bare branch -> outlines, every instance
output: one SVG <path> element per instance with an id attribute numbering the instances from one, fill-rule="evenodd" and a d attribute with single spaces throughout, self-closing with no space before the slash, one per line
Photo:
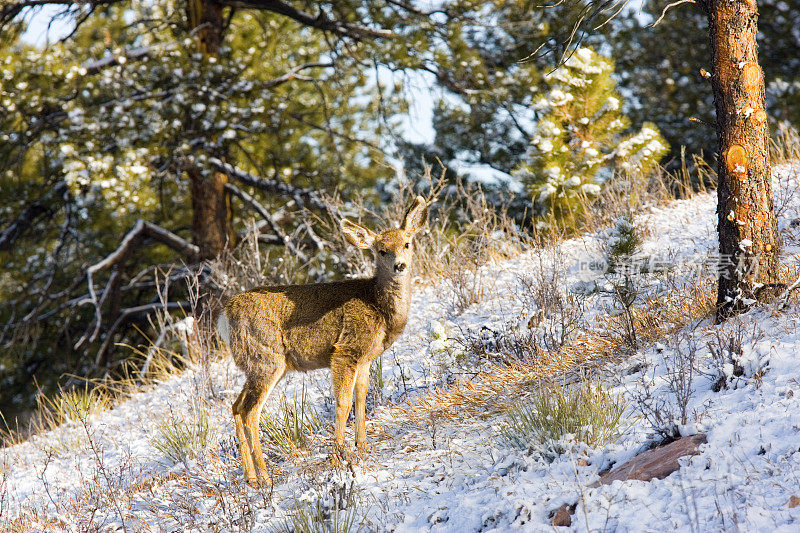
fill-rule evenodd
<path id="1" fill-rule="evenodd" d="M 97 338 L 102 324 L 102 317 L 101 308 L 110 284 L 107 285 L 102 298 L 98 300 L 93 281 L 94 274 L 112 265 L 123 263 L 129 254 L 140 242 L 143 238 L 148 237 L 158 241 L 186 256 L 191 256 L 199 253 L 199 248 L 171 232 L 151 222 L 139 219 L 125 236 L 117 249 L 102 260 L 86 269 L 86 276 L 89 293 L 89 297 L 81 301 L 79 305 L 90 303 L 95 307 L 95 324 L 92 332 L 87 331 L 75 344 L 76 350 L 86 341 L 92 342 Z"/>
<path id="2" fill-rule="evenodd" d="M 58 5 L 65 6 L 65 9 L 88 7 L 90 12 L 99 6 L 105 5 L 109 5 L 121 2 L 123 0 L 5 0 L 0 8 L 0 28 L 4 27 L 24 11 L 34 8 L 50 5 Z"/>
<path id="3" fill-rule="evenodd" d="M 320 193 L 311 189 L 305 189 L 292 186 L 282 181 L 266 179 L 253 175 L 215 157 L 209 157 L 207 162 L 215 169 L 243 183 L 267 192 L 278 194 L 287 197 L 293 198 L 300 208 L 304 207 L 307 202 L 312 208 L 323 210 L 327 210 L 327 205 Z"/>
<path id="4" fill-rule="evenodd" d="M 157 302 L 124 309 L 120 313 L 116 320 L 106 333 L 105 340 L 96 354 L 95 365 L 99 366 L 103 356 L 110 346 L 113 338 L 113 335 L 120 326 L 134 316 L 145 313 L 161 310 L 178 310 L 190 308 L 190 302 Z"/>
<path id="5" fill-rule="evenodd" d="M 653 27 L 657 26 L 665 16 L 668 10 L 681 4 L 688 3 L 696 3 L 695 0 L 680 0 L 673 2 L 664 7 L 661 14 L 657 20 L 649 26 Z"/>
<path id="6" fill-rule="evenodd" d="M 268 81 L 263 84 L 263 87 L 269 89 L 276 87 L 286 82 L 296 79 L 305 79 L 297 75 L 302 71 L 311 68 L 327 68 L 334 67 L 334 63 L 330 62 L 315 62 L 313 63 L 307 63 L 296 67 L 279 77 Z"/>
<path id="7" fill-rule="evenodd" d="M 283 241 L 279 236 L 270 234 L 261 233 L 261 229 L 270 224 L 263 220 L 259 220 L 254 224 L 254 228 L 250 227 L 239 231 L 237 235 L 239 241 L 244 240 L 253 229 L 257 232 L 257 238 L 259 242 L 268 245 L 283 245 Z"/>
<path id="8" fill-rule="evenodd" d="M 284 231 L 267 210 L 256 200 L 252 196 L 233 185 L 229 183 L 225 183 L 224 187 L 229 192 L 240 199 L 259 214 L 268 224 L 272 230 L 281 240 L 290 252 L 296 256 L 304 263 L 308 262 L 308 257 Z"/>
<path id="9" fill-rule="evenodd" d="M 286 16 L 306 26 L 330 32 L 344 37 L 348 37 L 358 40 L 369 38 L 391 38 L 397 35 L 389 30 L 371 28 L 357 24 L 333 20 L 322 10 L 316 16 L 299 10 L 287 3 L 279 0 L 220 0 L 222 4 L 238 8 L 263 10 Z"/>

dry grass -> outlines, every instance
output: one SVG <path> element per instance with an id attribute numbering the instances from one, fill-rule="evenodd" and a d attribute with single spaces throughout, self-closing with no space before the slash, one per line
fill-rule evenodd
<path id="1" fill-rule="evenodd" d="M 0 432 L 0 442 L 4 446 L 10 446 L 22 443 L 32 436 L 56 429 L 63 424 L 72 423 L 80 423 L 110 408 L 113 402 L 113 396 L 108 388 L 85 381 L 83 386 L 75 386 L 68 389 L 60 386 L 57 392 L 49 397 L 40 390 L 37 399 L 37 407 L 28 424 L 25 428 L 11 428 L 4 422 L 4 427 Z"/>
<path id="2" fill-rule="evenodd" d="M 481 419 L 513 409 L 515 404 L 528 396 L 544 381 L 558 379 L 562 382 L 570 382 L 625 360 L 630 353 L 623 335 L 608 334 L 609 326 L 621 319 L 607 316 L 597 327 L 580 335 L 556 352 L 544 352 L 535 363 L 496 364 L 470 381 L 458 381 L 446 390 L 437 388 L 410 401 L 407 407 L 394 406 L 398 419 L 420 425 L 427 425 L 432 414 L 455 421 L 467 419 Z M 660 299 L 648 301 L 636 314 L 636 325 L 640 329 L 640 343 L 652 343 L 696 320 L 712 317 L 715 309 L 716 291 L 713 280 L 707 280 Z"/>
<path id="3" fill-rule="evenodd" d="M 187 419 L 171 417 L 159 424 L 154 435 L 150 439 L 151 445 L 173 464 L 182 463 L 186 464 L 191 459 L 195 458 L 205 451 L 214 434 L 214 430 L 210 424 L 208 416 L 204 410 L 197 410 L 192 419 Z"/>
<path id="4" fill-rule="evenodd" d="M 265 450 L 274 459 L 284 459 L 298 457 L 300 450 L 304 449 L 310 442 L 315 432 L 321 428 L 322 423 L 316 411 L 308 403 L 305 389 L 303 389 L 299 398 L 295 396 L 294 400 L 290 403 L 285 396 L 281 396 L 277 412 L 263 412 L 259 423 Z"/>
<path id="5" fill-rule="evenodd" d="M 770 157 L 773 164 L 795 162 L 800 159 L 800 135 L 795 128 L 784 122 L 777 123 L 777 130 L 774 136 L 770 140 Z"/>

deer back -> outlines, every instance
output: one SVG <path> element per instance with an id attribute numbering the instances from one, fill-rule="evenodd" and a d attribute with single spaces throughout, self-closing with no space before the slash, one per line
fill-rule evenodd
<path id="1" fill-rule="evenodd" d="M 353 355 L 374 356 L 385 340 L 388 321 L 386 314 L 376 299 L 375 279 L 358 279 L 329 283 L 258 287 L 233 296 L 225 307 L 230 326 L 232 350 L 236 364 L 243 368 L 253 365 L 253 348 L 262 347 L 285 358 L 288 368 L 294 370 L 310 370 L 330 366 L 331 357 L 336 346 Z"/>

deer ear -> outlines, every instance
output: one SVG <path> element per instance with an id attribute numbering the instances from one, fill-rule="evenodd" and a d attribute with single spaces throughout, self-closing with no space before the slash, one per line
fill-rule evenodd
<path id="1" fill-rule="evenodd" d="M 420 231 L 425 225 L 428 215 L 426 202 L 421 196 L 417 196 L 412 205 L 408 210 L 405 215 L 403 222 L 401 226 L 404 231 L 410 235 L 413 235 Z"/>
<path id="2" fill-rule="evenodd" d="M 366 228 L 347 219 L 343 219 L 341 225 L 342 232 L 349 243 L 359 248 L 364 249 L 370 248 L 374 243 L 376 238 L 376 234 Z"/>

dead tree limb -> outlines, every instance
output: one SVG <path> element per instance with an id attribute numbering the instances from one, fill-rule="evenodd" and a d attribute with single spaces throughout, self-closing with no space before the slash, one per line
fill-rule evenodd
<path id="1" fill-rule="evenodd" d="M 301 11 L 288 3 L 277 0 L 221 0 L 222 4 L 238 8 L 263 10 L 286 16 L 298 22 L 303 25 L 325 31 L 329 31 L 337 35 L 358 40 L 370 38 L 390 38 L 398 36 L 390 30 L 380 29 L 375 29 L 353 23 L 340 21 L 332 19 L 322 10 L 316 15 Z"/>
<path id="2" fill-rule="evenodd" d="M 294 199 L 299 208 L 303 208 L 307 204 L 311 207 L 322 210 L 327 210 L 327 204 L 324 200 L 321 194 L 311 189 L 306 189 L 295 187 L 281 181 L 262 178 L 249 173 L 234 166 L 215 157 L 208 157 L 208 164 L 218 171 L 243 183 L 267 192 L 277 194 Z"/>
<path id="3" fill-rule="evenodd" d="M 307 78 L 299 75 L 300 72 L 312 68 L 330 68 L 336 66 L 331 62 L 315 62 L 311 63 L 307 63 L 293 68 L 277 78 L 264 82 L 263 87 L 267 89 L 271 89 L 292 80 L 311 81 L 311 78 Z"/>
<path id="4" fill-rule="evenodd" d="M 289 251 L 304 263 L 308 262 L 309 258 L 283 230 L 270 213 L 256 200 L 252 196 L 233 185 L 229 183 L 225 183 L 224 187 L 229 192 L 241 200 L 260 215 L 267 223 L 273 232 L 278 236 Z"/>
<path id="5" fill-rule="evenodd" d="M 101 307 L 106 298 L 108 290 L 111 286 L 114 276 L 109 281 L 99 301 L 94 287 L 93 276 L 98 272 L 110 266 L 123 263 L 132 250 L 145 238 L 150 238 L 162 243 L 175 250 L 187 258 L 200 252 L 198 247 L 175 234 L 151 222 L 139 219 L 125 236 L 117 249 L 102 260 L 86 268 L 86 274 L 89 296 L 78 305 L 91 304 L 95 307 L 95 324 L 91 334 L 88 328 L 84 335 L 77 341 L 74 347 L 78 349 L 86 341 L 92 342 L 96 339 L 102 325 L 102 316 Z"/>

